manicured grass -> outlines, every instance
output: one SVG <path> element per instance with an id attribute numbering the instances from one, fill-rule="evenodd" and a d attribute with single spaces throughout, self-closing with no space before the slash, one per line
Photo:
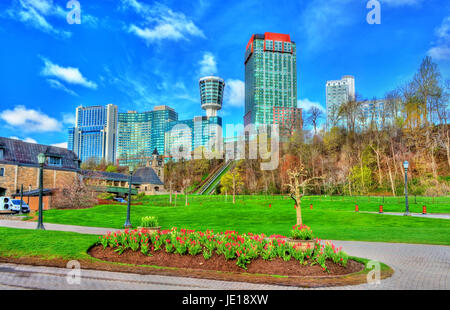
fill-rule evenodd
<path id="1" fill-rule="evenodd" d="M 380 205 L 383 205 L 384 212 L 405 212 L 405 196 L 401 197 L 363 196 L 356 196 L 352 197 L 348 196 L 339 197 L 321 196 L 309 196 L 304 198 L 303 204 L 309 204 L 313 203 L 313 206 L 335 210 L 355 211 L 355 205 L 358 204 L 360 211 L 378 212 Z M 450 213 L 450 197 L 421 197 L 409 196 L 409 211 L 415 213 L 422 213 L 422 207 L 427 206 L 427 213 Z"/>
<path id="2" fill-rule="evenodd" d="M 17 229 L 0 227 L 0 235 L 3 236 L 0 245 L 0 256 L 5 257 L 37 257 L 47 259 L 61 258 L 62 259 L 90 259 L 90 256 L 85 251 L 98 240 L 98 236 L 92 235 L 85 235 L 76 233 L 55 231 L 48 231 L 21 229 Z"/>
<path id="3" fill-rule="evenodd" d="M 217 231 L 236 230 L 241 233 L 250 232 L 257 233 L 289 235 L 291 227 L 295 222 L 295 212 L 292 201 L 283 197 L 243 196 L 238 197 L 235 205 L 231 204 L 232 197 L 228 195 L 228 203 L 223 196 L 189 196 L 190 206 L 184 207 L 184 196 L 179 195 L 177 199 L 178 206 L 169 206 L 168 196 L 151 196 L 143 199 L 144 205 L 140 206 L 132 206 L 131 215 L 132 224 L 139 226 L 141 217 L 150 215 L 158 217 L 159 222 L 163 229 L 174 227 L 186 228 L 198 230 L 213 229 Z M 354 208 L 353 202 L 338 201 L 318 201 L 316 197 L 307 197 L 302 204 L 303 222 L 312 228 L 316 236 L 323 239 L 392 242 L 436 244 L 450 245 L 450 220 L 395 216 L 352 212 Z M 97 227 L 122 228 L 126 215 L 126 206 L 119 205 L 98 206 L 91 209 L 75 210 L 53 210 L 45 211 L 44 222 Z M 378 211 L 378 203 L 366 202 L 360 201 L 360 210 L 373 211 Z M 386 204 L 385 212 L 393 211 L 403 212 L 397 204 Z M 449 210 L 448 206 L 442 203 L 439 210 Z M 312 201 L 313 209 L 308 208 Z"/>

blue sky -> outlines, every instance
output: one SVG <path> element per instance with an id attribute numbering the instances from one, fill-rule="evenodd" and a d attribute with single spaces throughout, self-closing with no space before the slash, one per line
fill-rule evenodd
<path id="1" fill-rule="evenodd" d="M 203 114 L 199 101 L 198 79 L 203 75 L 212 74 L 225 78 L 227 84 L 224 107 L 219 113 L 226 123 L 242 123 L 244 111 L 244 68 L 243 59 L 246 45 L 252 34 L 268 32 L 288 33 L 297 44 L 298 94 L 299 107 L 308 108 L 312 105 L 325 106 L 325 82 L 348 74 L 355 75 L 356 91 L 366 98 L 381 97 L 388 91 L 410 79 L 426 55 L 431 55 L 438 64 L 444 77 L 450 79 L 450 2 L 434 0 L 381 0 L 381 25 L 368 25 L 366 16 L 370 10 L 366 8 L 367 0 L 314 0 L 308 1 L 236 0 L 156 1 L 142 0 L 78 0 L 81 5 L 81 24 L 68 24 L 66 17 L 70 10 L 66 8 L 68 0 L 2 0 L 0 6 L 0 136 L 13 137 L 33 142 L 62 145 L 67 141 L 67 128 L 72 125 L 76 106 L 117 104 L 121 113 L 128 110 L 149 111 L 156 105 L 169 105 L 177 110 L 180 120 Z"/>

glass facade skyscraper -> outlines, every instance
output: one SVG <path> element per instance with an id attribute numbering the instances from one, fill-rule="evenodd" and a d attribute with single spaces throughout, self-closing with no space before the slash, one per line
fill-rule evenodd
<path id="1" fill-rule="evenodd" d="M 81 106 L 76 109 L 76 122 L 75 127 L 69 129 L 68 147 L 75 152 L 82 161 L 93 159 L 97 161 L 104 160 L 108 162 L 114 163 L 116 158 L 115 156 L 117 149 L 117 136 L 118 110 L 117 106 L 110 104 L 106 106 L 97 106 L 85 107 Z"/>
<path id="2" fill-rule="evenodd" d="M 176 121 L 168 123 L 166 133 L 166 156 L 176 158 L 182 157 L 186 159 L 191 159 L 191 153 L 201 147 L 211 151 L 211 146 L 217 145 L 216 142 L 221 140 L 222 128 L 222 118 L 217 116 L 210 117 L 204 116 L 198 116 L 193 119 Z"/>
<path id="3" fill-rule="evenodd" d="M 144 163 L 149 159 L 156 148 L 159 154 L 164 154 L 165 150 L 165 131 L 168 123 L 178 119 L 178 114 L 171 108 L 167 106 L 156 106 L 153 111 L 138 113 L 135 111 L 130 111 L 127 113 L 119 113 L 118 136 L 118 161 L 120 165 L 124 165 Z"/>
<path id="4" fill-rule="evenodd" d="M 244 125 L 253 124 L 257 127 L 261 125 L 270 125 L 274 123 L 273 115 L 274 107 L 297 108 L 297 80 L 296 57 L 296 45 L 287 34 L 279 34 L 266 32 L 265 34 L 257 34 L 253 35 L 247 45 L 245 56 L 245 108 Z"/>

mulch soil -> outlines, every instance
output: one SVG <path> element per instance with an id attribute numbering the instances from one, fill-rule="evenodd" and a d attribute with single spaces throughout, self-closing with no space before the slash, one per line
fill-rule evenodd
<path id="1" fill-rule="evenodd" d="M 196 256 L 188 255 L 181 255 L 172 253 L 168 253 L 163 250 L 150 252 L 152 256 L 145 255 L 138 251 L 133 251 L 129 248 L 120 255 L 110 247 L 103 249 L 103 245 L 97 245 L 90 249 L 89 254 L 94 257 L 104 261 L 117 262 L 138 265 L 145 265 L 206 270 L 211 270 L 225 272 L 259 274 L 289 276 L 316 276 L 339 275 L 344 275 L 361 271 L 364 269 L 364 265 L 353 260 L 349 260 L 346 268 L 329 260 L 326 263 L 330 273 L 324 272 L 321 266 L 317 265 L 311 266 L 309 261 L 307 265 L 302 265 L 296 260 L 285 261 L 281 258 L 277 258 L 270 261 L 266 261 L 261 258 L 255 259 L 248 265 L 246 270 L 236 265 L 236 260 L 226 260 L 224 256 L 214 253 L 210 259 L 205 260 L 201 254 Z"/>

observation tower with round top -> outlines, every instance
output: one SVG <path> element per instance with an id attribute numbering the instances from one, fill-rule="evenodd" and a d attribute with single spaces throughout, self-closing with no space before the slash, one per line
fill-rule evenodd
<path id="1" fill-rule="evenodd" d="M 222 78 L 213 76 L 208 76 L 200 79 L 199 82 L 201 101 L 201 106 L 206 112 L 206 117 L 212 117 L 217 116 L 217 111 L 222 108 L 223 97 L 225 86 L 225 82 Z"/>

